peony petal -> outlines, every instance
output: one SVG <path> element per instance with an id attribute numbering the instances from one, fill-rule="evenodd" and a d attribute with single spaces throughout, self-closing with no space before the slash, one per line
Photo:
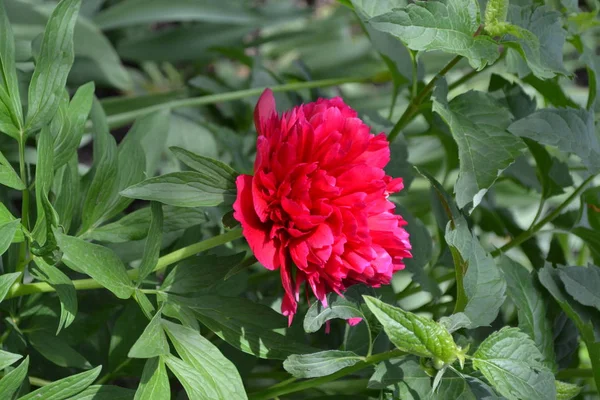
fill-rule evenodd
<path id="1" fill-rule="evenodd" d="M 277 115 L 275 98 L 271 89 L 266 89 L 261 95 L 258 101 L 254 111 L 254 119 L 255 125 L 258 135 L 267 136 L 266 128 L 267 122 L 274 116 L 272 115 Z"/>
<path id="2" fill-rule="evenodd" d="M 276 270 L 279 266 L 278 252 L 279 243 L 269 238 L 270 227 L 260 221 L 255 211 L 252 194 L 252 185 L 253 177 L 248 175 L 241 175 L 236 178 L 237 194 L 237 198 L 233 205 L 234 211 L 234 218 L 242 224 L 243 234 L 254 254 L 261 264 L 271 270 Z"/>

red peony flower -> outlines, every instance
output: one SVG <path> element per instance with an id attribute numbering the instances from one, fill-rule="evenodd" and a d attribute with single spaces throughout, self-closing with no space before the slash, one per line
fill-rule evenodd
<path id="1" fill-rule="evenodd" d="M 258 134 L 254 176 L 242 175 L 237 178 L 237 198 L 234 204 L 234 216 L 241 224 L 243 233 L 256 257 L 268 270 L 279 269 L 285 294 L 282 304 L 282 313 L 288 317 L 290 325 L 297 308 L 300 284 L 306 282 L 318 299 L 326 306 L 326 294 L 332 291 L 341 294 L 350 285 L 361 283 L 374 287 L 389 283 L 394 272 L 404 268 L 403 259 L 411 257 L 409 235 L 403 227 L 407 224 L 402 217 L 393 213 L 395 206 L 387 197 L 403 188 L 403 179 L 387 176 L 383 169 L 390 159 L 390 148 L 385 134 L 372 135 L 369 128 L 341 98 L 323 99 L 296 107 L 278 117 L 272 92 L 268 89 L 261 95 L 253 115 Z"/>

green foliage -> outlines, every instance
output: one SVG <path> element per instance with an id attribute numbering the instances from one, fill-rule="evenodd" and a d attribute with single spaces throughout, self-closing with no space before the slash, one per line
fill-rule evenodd
<path id="1" fill-rule="evenodd" d="M 597 1 L 353 0 L 325 1 L 149 0 L 0 0 L 0 398 L 65 400 L 246 399 L 382 400 L 597 399 L 600 382 L 600 169 L 599 118 L 600 28 Z M 323 270 L 315 274 L 322 280 L 303 282 L 293 262 L 288 271 L 266 270 L 258 260 L 271 246 L 243 240 L 250 225 L 270 232 L 265 240 L 280 240 L 281 233 L 268 219 L 239 222 L 233 208 L 239 174 L 253 175 L 257 139 L 253 112 L 258 98 L 266 87 L 273 89 L 279 114 L 301 104 L 339 95 L 375 135 L 384 132 L 391 146 L 385 174 L 403 178 L 404 190 L 389 196 L 409 233 L 412 255 L 386 286 L 368 287 L 357 270 L 341 293 L 334 292 Z M 363 235 L 349 215 L 328 211 L 332 204 L 317 201 L 307 211 L 337 221 L 347 238 Z M 293 320 L 280 314 L 284 294 L 280 277 L 288 273 L 298 292 L 298 310 Z M 311 240 L 294 231 L 287 204 L 267 204 L 299 241 Z M 308 197 L 325 187 L 281 185 L 267 189 Z M 331 260 L 356 269 L 355 262 L 331 252 Z M 358 149 L 347 147 L 317 149 L 348 155 Z M 388 159 L 385 150 L 371 149 L 382 163 Z M 312 285 L 327 292 L 314 300 Z M 284 152 L 267 155 L 285 164 Z M 330 254 L 327 246 L 307 258 Z M 354 249 L 352 239 L 334 246 Z M 284 115 L 289 122 L 300 115 L 295 111 Z M 262 196 L 257 186 L 252 188 L 253 200 Z M 283 264 L 289 252 L 275 254 Z M 303 129 L 321 131 L 309 122 Z M 278 171 L 263 170 L 265 179 Z"/>

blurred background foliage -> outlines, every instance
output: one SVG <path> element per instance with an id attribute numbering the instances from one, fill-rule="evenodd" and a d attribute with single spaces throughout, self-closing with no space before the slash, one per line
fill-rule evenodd
<path id="1" fill-rule="evenodd" d="M 297 82 L 336 79 L 336 86 L 275 93 L 280 111 L 319 97 L 341 96 L 379 131 L 388 131 L 406 108 L 413 78 L 410 55 L 398 41 L 383 58 L 371 43 L 354 11 L 337 2 L 322 0 L 83 0 L 75 34 L 75 60 L 68 82 L 70 92 L 92 80 L 118 143 L 130 132 L 140 135 L 147 160 L 147 177 L 183 169 L 182 165 L 167 149 L 176 146 L 229 163 L 240 173 L 251 173 L 255 138 L 252 115 L 258 95 L 245 95 L 241 91 Z M 393 144 L 389 174 L 404 177 L 408 185 L 396 200 L 409 221 L 416 246 L 414 260 L 394 278 L 392 286 L 377 291 L 389 304 L 398 301 L 401 307 L 437 318 L 452 311 L 452 298 L 444 295 L 452 286 L 453 262 L 443 240 L 443 228 L 435 220 L 440 207 L 430 191 L 430 183 L 411 169 L 412 164 L 434 175 L 450 192 L 456 179 L 458 163 L 456 144 L 438 116 L 427 111 L 411 123 Z M 116 380 L 135 389 L 144 361 L 128 359 L 126 354 L 147 323 L 135 301 L 122 302 L 102 291 L 78 292 L 80 313 L 72 326 L 56 337 L 43 332 L 55 330 L 57 302 L 34 295 L 23 299 L 26 311 L 20 314 L 22 332 L 42 332 L 32 342 L 39 354 L 33 355 L 29 374 L 59 379 L 64 373 L 51 365 L 75 368 L 87 365 L 108 365 L 108 381 Z M 538 208 L 542 184 L 530 159 L 524 156 L 504 172 L 473 214 L 477 234 L 488 249 L 494 249 L 526 227 Z M 585 64 L 572 44 L 566 44 L 564 57 L 566 69 L 575 73 L 543 81 L 513 74 L 519 67 L 508 57 L 462 83 L 456 81 L 473 70 L 463 61 L 447 75 L 452 95 L 471 89 L 487 90 L 493 75 L 520 83 L 539 106 L 585 105 L 589 86 Z M 4 0 L 5 6 L 14 31 L 22 88 L 25 94 L 45 24 L 56 2 L 41 0 Z M 527 251 L 515 250 L 510 254 L 529 267 L 542 252 L 565 264 L 580 264 L 591 255 L 600 260 L 600 245 L 597 238 L 585 245 L 579 238 L 555 231 L 539 233 Z M 278 275 L 255 264 L 225 283 L 231 296 L 241 294 L 277 309 L 281 290 Z M 596 49 L 596 65 L 600 65 L 597 53 L 600 43 L 597 0 L 553 0 L 553 7 L 562 11 L 588 47 Z M 220 350 L 236 364 L 250 392 L 287 377 L 279 362 L 260 360 L 220 342 Z M 192 215 L 163 236 L 163 250 L 179 248 L 220 232 L 220 209 Z M 332 321 L 332 333 L 315 333 L 311 340 L 320 347 L 352 349 L 360 354 L 366 353 L 364 323 L 351 330 L 340 321 Z M 420 87 L 452 58 L 447 53 L 421 52 L 416 76 Z M 586 218 L 597 198 L 590 192 L 588 202 L 574 203 L 561 217 L 562 229 L 568 230 Z M 144 239 L 132 242 L 107 244 L 125 261 L 140 260 Z M 79 151 L 80 171 L 86 171 L 91 165 L 93 145 L 88 132 Z M 181 100 L 238 92 L 233 101 L 207 102 L 201 108 Z M 0 148 L 9 161 L 18 161 L 17 146 L 5 136 L 0 136 Z M 515 307 L 508 301 L 494 329 L 516 319 Z M 304 339 L 301 314 L 309 307 L 305 302 L 288 335 Z M 331 383 L 317 393 L 354 393 L 356 389 L 346 382 L 344 387 Z M 585 351 L 567 356 L 566 366 L 586 366 Z M 573 347 L 574 327 L 566 323 L 564 343 L 567 354 Z M 580 165 L 560 152 L 551 155 L 570 166 L 575 177 Z M 129 130 L 135 117 L 148 115 L 140 129 Z M 566 195 L 549 198 L 547 207 L 560 203 Z M 26 159 L 35 165 L 35 149 L 30 146 Z M 127 209 L 128 213 L 146 204 L 136 201 Z M 9 193 L 0 187 L 0 196 L 5 204 Z M 383 339 L 375 344 L 386 350 L 390 345 Z M 28 325 L 27 317 L 35 314 L 34 323 Z M 20 341 L 19 336 L 12 334 L 9 340 Z M 588 221 L 598 223 L 592 214 Z"/>

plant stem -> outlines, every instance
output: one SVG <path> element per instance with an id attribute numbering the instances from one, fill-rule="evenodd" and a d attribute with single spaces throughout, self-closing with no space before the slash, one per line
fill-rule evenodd
<path id="1" fill-rule="evenodd" d="M 412 83 L 411 98 L 415 98 L 418 94 L 418 67 L 417 56 L 418 52 L 417 51 L 409 50 L 409 53 L 411 57 L 412 67 Z"/>
<path id="2" fill-rule="evenodd" d="M 330 375 L 306 380 L 289 384 L 285 386 L 280 386 L 276 385 L 254 393 L 249 395 L 249 400 L 266 400 L 283 395 L 297 392 L 315 387 L 335 380 L 361 370 L 379 362 L 404 355 L 405 353 L 397 349 L 388 352 L 376 354 L 366 358 L 362 361 L 352 366 L 345 368 Z"/>
<path id="3" fill-rule="evenodd" d="M 155 272 L 164 269 L 168 266 L 207 250 L 232 241 L 242 236 L 242 230 L 238 228 L 183 248 L 163 256 L 159 258 L 157 265 L 152 272 Z M 23 284 L 14 285 L 7 294 L 6 299 L 36 293 L 52 292 L 56 290 L 51 286 L 44 282 L 37 282 L 39 283 Z M 88 290 L 102 288 L 103 286 L 93 279 L 81 279 L 72 281 L 76 290 Z M 134 279 L 138 277 L 138 270 L 128 270 L 128 275 Z"/>
<path id="4" fill-rule="evenodd" d="M 482 71 L 474 70 L 472 70 L 472 71 L 464 75 L 460 78 L 454 82 L 449 85 L 448 89 L 449 91 L 454 89 L 459 86 L 465 83 Z"/>
<path id="5" fill-rule="evenodd" d="M 444 76 L 450 70 L 462 59 L 462 56 L 456 56 L 441 70 L 439 71 L 421 91 L 417 96 L 412 99 L 407 108 L 396 124 L 395 124 L 388 136 L 388 141 L 392 142 L 395 138 L 408 123 L 418 114 L 420 105 L 430 94 L 432 92 L 436 82 L 439 78 Z"/>
<path id="6" fill-rule="evenodd" d="M 577 198 L 586 187 L 595 177 L 595 175 L 591 175 L 581 183 L 567 199 L 545 217 L 529 229 L 523 232 L 500 248 L 491 252 L 492 257 L 496 257 L 511 249 L 519 245 L 533 236 L 547 224 L 554 220 L 571 202 Z"/>
<path id="7" fill-rule="evenodd" d="M 575 378 L 589 378 L 593 377 L 593 369 L 588 369 L 573 368 L 569 369 L 565 369 L 560 371 L 556 374 L 556 378 L 560 380 L 565 380 Z"/>
<path id="8" fill-rule="evenodd" d="M 21 222 L 24 227 L 29 230 L 29 207 L 30 199 L 26 167 L 25 160 L 25 143 L 26 141 L 25 136 L 22 132 L 20 139 L 18 140 L 19 152 L 19 157 L 20 177 L 25 186 L 22 192 Z M 19 261 L 15 272 L 22 272 L 25 268 L 26 264 L 28 241 L 26 236 L 20 246 Z"/>
<path id="9" fill-rule="evenodd" d="M 242 99 L 247 97 L 260 95 L 267 87 L 262 87 L 229 92 L 169 101 L 169 102 L 146 107 L 131 111 L 108 116 L 107 120 L 110 128 L 116 128 L 127 124 L 142 116 L 162 110 L 205 105 Z M 358 83 L 367 82 L 374 79 L 374 77 L 345 77 L 302 82 L 297 82 L 273 86 L 269 88 L 274 92 L 282 92 L 333 86 L 349 83 Z"/>

